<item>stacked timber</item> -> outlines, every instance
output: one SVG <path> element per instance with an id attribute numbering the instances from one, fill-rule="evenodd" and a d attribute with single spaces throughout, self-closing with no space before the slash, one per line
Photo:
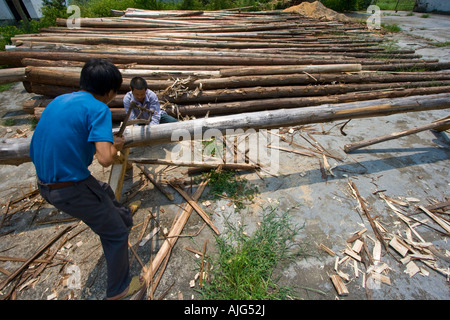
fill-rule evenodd
<path id="1" fill-rule="evenodd" d="M 392 50 L 383 46 L 383 36 L 368 31 L 363 24 L 319 21 L 298 14 L 275 11 L 268 12 L 202 11 L 148 11 L 129 9 L 111 18 L 82 18 L 79 29 L 68 28 L 68 20 L 58 19 L 58 26 L 43 29 L 37 34 L 16 35 L 12 40 L 15 47 L 0 53 L 0 63 L 15 66 L 15 79 L 23 82 L 27 91 L 38 96 L 24 103 L 24 110 L 39 117 L 41 112 L 55 96 L 79 90 L 79 75 L 84 62 L 93 57 L 108 59 L 117 65 L 123 74 L 124 81 L 117 98 L 109 104 L 114 120 L 120 121 L 125 115 L 122 102 L 123 95 L 128 91 L 131 78 L 135 76 L 144 77 L 167 111 L 181 119 L 287 108 L 293 108 L 381 99 L 445 93 L 450 91 L 450 64 L 423 59 L 412 50 Z"/>

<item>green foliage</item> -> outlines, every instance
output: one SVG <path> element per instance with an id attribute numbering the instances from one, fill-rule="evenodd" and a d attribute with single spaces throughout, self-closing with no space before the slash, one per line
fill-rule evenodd
<path id="1" fill-rule="evenodd" d="M 213 170 L 207 174 L 206 174 L 210 181 L 209 185 L 210 187 L 209 193 L 216 198 L 224 197 L 232 200 L 236 207 L 236 211 L 240 210 L 246 207 L 244 201 L 252 201 L 255 195 L 258 191 L 257 187 L 250 187 L 247 180 L 239 177 L 234 171 L 223 170 L 219 172 Z"/>
<path id="2" fill-rule="evenodd" d="M 183 0 L 180 2 L 179 9 L 182 10 L 203 10 L 203 5 L 202 1 L 198 0 Z"/>
<path id="3" fill-rule="evenodd" d="M 56 18 L 66 18 L 70 15 L 67 12 L 67 8 L 65 5 L 65 0 L 43 0 L 42 13 L 43 16 L 40 21 L 40 27 L 45 27 L 52 26 L 56 25 Z"/>
<path id="4" fill-rule="evenodd" d="M 5 119 L 3 122 L 3 125 L 6 126 L 14 126 L 16 123 L 16 119 L 11 118 L 7 118 L 9 119 Z"/>
<path id="5" fill-rule="evenodd" d="M 283 300 L 295 296 L 294 290 L 290 287 L 279 286 L 273 276 L 275 268 L 281 263 L 303 254 L 302 249 L 294 251 L 293 247 L 297 245 L 292 241 L 301 229 L 292 225 L 288 211 L 280 214 L 277 207 L 269 207 L 264 209 L 262 220 L 258 228 L 251 236 L 247 236 L 243 225 L 236 226 L 227 221 L 228 232 L 216 238 L 217 246 L 219 252 L 217 260 L 213 262 L 212 279 L 210 283 L 206 283 L 200 292 L 203 299 L 212 300 Z"/>
<path id="6" fill-rule="evenodd" d="M 11 44 L 11 38 L 18 34 L 37 33 L 41 27 L 41 22 L 33 20 L 27 24 L 22 21 L 20 21 L 17 25 L 7 26 L 0 27 L 0 33 L 2 37 L 0 39 L 0 50 L 5 50 L 5 45 Z"/>
<path id="7" fill-rule="evenodd" d="M 382 27 L 390 32 L 395 33 L 399 32 L 401 31 L 401 27 L 400 27 L 396 24 L 381 24 Z"/>
<path id="8" fill-rule="evenodd" d="M 396 9 L 400 11 L 412 11 L 414 7 L 415 3 L 415 0 L 403 0 L 399 1 L 395 0 L 376 0 L 378 1 L 374 1 L 374 4 L 380 7 L 381 10 L 394 10 Z"/>

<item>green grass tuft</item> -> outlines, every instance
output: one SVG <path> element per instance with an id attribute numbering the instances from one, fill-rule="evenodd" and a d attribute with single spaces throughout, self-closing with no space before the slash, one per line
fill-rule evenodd
<path id="1" fill-rule="evenodd" d="M 263 210 L 262 220 L 257 230 L 250 236 L 246 235 L 243 225 L 233 226 L 227 219 L 228 232 L 216 238 L 217 246 L 219 253 L 217 259 L 212 262 L 211 281 L 204 284 L 200 292 L 203 299 L 212 300 L 282 300 L 295 298 L 296 294 L 292 287 L 278 285 L 274 275 L 275 268 L 281 263 L 303 254 L 302 249 L 293 250 L 297 245 L 293 240 L 301 228 L 292 225 L 289 211 L 279 213 L 278 208 L 268 207 Z"/>

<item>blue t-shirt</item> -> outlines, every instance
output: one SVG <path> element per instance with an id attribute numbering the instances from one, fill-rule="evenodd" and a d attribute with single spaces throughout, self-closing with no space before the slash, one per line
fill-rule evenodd
<path id="1" fill-rule="evenodd" d="M 53 100 L 44 110 L 33 134 L 30 147 L 30 157 L 35 166 L 38 178 L 44 183 L 50 183 L 70 181 L 81 181 L 90 175 L 88 168 L 92 161 L 96 150 L 95 141 L 108 141 L 113 143 L 111 111 L 106 104 L 94 98 L 93 94 L 83 91 L 73 93 L 61 95 Z"/>

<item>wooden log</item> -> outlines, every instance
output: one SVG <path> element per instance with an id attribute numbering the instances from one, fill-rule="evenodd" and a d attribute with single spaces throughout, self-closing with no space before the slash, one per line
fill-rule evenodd
<path id="1" fill-rule="evenodd" d="M 21 67 L 19 68 L 12 68 L 0 69 L 0 85 L 9 83 L 20 82 L 25 80 L 25 68 Z"/>
<path id="2" fill-rule="evenodd" d="M 217 163 L 207 162 L 185 161 L 173 161 L 161 159 L 129 159 L 129 161 L 141 164 L 154 164 L 161 165 L 182 166 L 193 167 L 197 168 L 210 169 L 214 169 L 220 166 L 225 170 L 246 170 L 251 171 L 259 169 L 259 166 L 255 164 L 243 163 Z"/>
<path id="3" fill-rule="evenodd" d="M 252 128 L 256 130 L 269 129 L 299 125 L 328 122 L 346 119 L 363 118 L 382 116 L 400 113 L 445 109 L 450 107 L 450 93 L 422 96 L 414 96 L 392 99 L 383 99 L 331 105 L 327 104 L 318 106 L 301 108 L 283 109 L 269 111 L 253 112 L 217 117 L 211 117 L 174 123 L 167 123 L 154 126 L 127 127 L 124 133 L 126 147 L 137 147 L 178 141 L 180 137 L 191 140 L 203 137 L 203 133 L 210 129 L 214 129 L 224 134 L 234 134 L 237 129 L 245 130 Z M 0 141 L 0 164 L 18 164 L 29 161 L 29 148 L 30 138 L 19 138 L 15 139 L 8 139 Z"/>
<path id="4" fill-rule="evenodd" d="M 125 109 L 123 108 L 113 108 L 111 109 L 112 121 L 123 121 L 126 115 Z M 36 107 L 34 110 L 34 115 L 37 120 L 39 120 L 41 116 L 42 112 L 46 109 L 43 107 Z"/>
<path id="5" fill-rule="evenodd" d="M 189 86 L 190 90 L 201 86 L 202 90 L 224 89 L 264 86 L 284 86 L 299 85 L 337 83 L 383 83 L 402 82 L 450 80 L 450 73 L 446 72 L 439 73 L 433 72 L 407 73 L 397 74 L 379 72 L 375 73 L 345 74 L 303 74 L 283 75 L 249 76 L 220 78 L 214 79 L 204 79 L 193 81 Z"/>
<path id="6" fill-rule="evenodd" d="M 365 140 L 352 144 L 348 144 L 344 146 L 344 152 L 348 153 L 361 148 L 383 142 L 395 139 L 402 137 L 420 132 L 437 128 L 447 125 L 450 125 L 450 119 L 444 120 L 421 126 L 411 129 L 405 130 L 374 138 Z"/>
<path id="7" fill-rule="evenodd" d="M 223 77 L 238 76 L 259 75 L 288 74 L 296 74 L 304 72 L 311 73 L 318 73 L 316 74 L 325 73 L 354 72 L 358 72 L 361 71 L 361 64 L 338 64 L 334 65 L 315 65 L 297 66 L 289 67 L 279 66 L 255 67 L 233 68 L 225 69 L 220 71 L 220 75 Z"/>
<path id="8" fill-rule="evenodd" d="M 63 52 L 41 51 L 0 51 L 0 64 L 7 64 L 21 67 L 23 58 L 29 58 L 55 60 L 81 61 L 85 62 L 92 58 L 99 58 L 106 59 L 115 64 L 128 64 L 132 63 L 145 64 L 174 65 L 183 65 L 187 64 L 194 65 L 282 65 L 295 65 L 304 64 L 301 59 L 294 58 L 278 59 L 274 58 L 222 57 L 218 56 L 213 59 L 208 59 L 208 56 L 162 56 L 140 55 L 115 54 L 103 53 L 85 53 Z"/>
<path id="9" fill-rule="evenodd" d="M 54 34 L 50 35 L 40 34 L 37 36 L 32 36 L 24 35 L 12 38 L 12 42 L 16 45 L 21 45 L 23 41 L 27 41 L 57 43 L 97 45 L 138 46 L 148 46 L 157 47 L 170 46 L 174 47 L 205 48 L 232 49 L 261 49 L 265 48 L 280 49 L 286 48 L 293 49 L 298 52 L 309 52 L 313 50 L 319 52 L 381 52 L 385 50 L 381 47 L 371 47 L 371 42 L 366 45 L 356 44 L 344 45 L 346 44 L 337 44 L 333 46 L 326 44 L 320 44 L 314 43 L 304 44 L 292 42 L 288 43 L 274 41 L 266 42 L 258 42 L 252 41 L 240 42 L 236 41 L 192 40 L 188 41 L 175 39 L 167 39 L 147 37 L 136 35 L 131 36 L 117 35 L 110 37 L 101 34 L 67 35 L 63 37 Z"/>
<path id="10" fill-rule="evenodd" d="M 186 115 L 199 117 L 207 114 L 212 115 L 220 115 L 247 112 L 252 112 L 266 110 L 273 110 L 281 108 L 295 108 L 315 106 L 328 103 L 333 104 L 354 102 L 355 101 L 365 101 L 384 98 L 393 98 L 406 97 L 415 94 L 419 95 L 436 94 L 449 92 L 450 86 L 442 87 L 418 88 L 409 89 L 366 92 L 357 92 L 338 95 L 311 97 L 277 98 L 273 99 L 266 99 L 242 101 L 237 101 L 225 103 L 210 103 L 203 105 L 176 105 L 176 112 L 184 116 Z M 168 110 L 169 113 L 173 113 L 173 111 Z"/>
<path id="11" fill-rule="evenodd" d="M 194 95 L 190 92 L 173 96 L 169 94 L 160 93 L 158 98 L 177 104 L 195 104 L 218 103 L 236 101 L 276 98 L 299 97 L 305 97 L 344 94 L 349 92 L 374 91 L 385 89 L 393 90 L 395 89 L 402 90 L 408 88 L 412 88 L 438 86 L 450 86 L 450 80 L 442 80 L 440 81 L 429 81 L 381 83 L 343 84 L 303 85 L 304 86 L 274 86 L 227 89 L 207 90 L 203 90 Z"/>
<path id="12" fill-rule="evenodd" d="M 43 109 L 48 106 L 48 104 L 52 102 L 53 100 L 54 99 L 48 96 L 36 96 L 31 99 L 25 100 L 22 105 L 22 110 L 29 114 L 35 114 L 35 108 L 43 108 Z M 124 94 L 119 94 L 107 105 L 111 108 L 123 108 L 123 100 Z M 123 120 L 121 117 L 120 118 L 114 119 L 112 120 L 114 121 L 119 120 Z M 114 112 L 114 110 L 111 111 Z M 113 116 L 114 118 L 114 113 Z"/>
<path id="13" fill-rule="evenodd" d="M 424 69 L 427 71 L 434 71 L 445 70 L 450 69 L 450 62 L 438 62 L 434 63 L 398 63 L 392 64 L 376 65 L 366 66 L 368 65 L 363 66 L 362 70 L 381 71 L 396 71 L 405 70 L 412 69 L 410 70 L 419 69 Z"/>
<path id="14" fill-rule="evenodd" d="M 128 163 L 128 158 L 130 150 L 129 148 L 124 148 L 120 153 L 120 160 L 112 165 L 110 173 L 108 182 L 115 194 L 117 201 L 120 201 L 122 193 L 122 189 L 126 171 Z"/>

